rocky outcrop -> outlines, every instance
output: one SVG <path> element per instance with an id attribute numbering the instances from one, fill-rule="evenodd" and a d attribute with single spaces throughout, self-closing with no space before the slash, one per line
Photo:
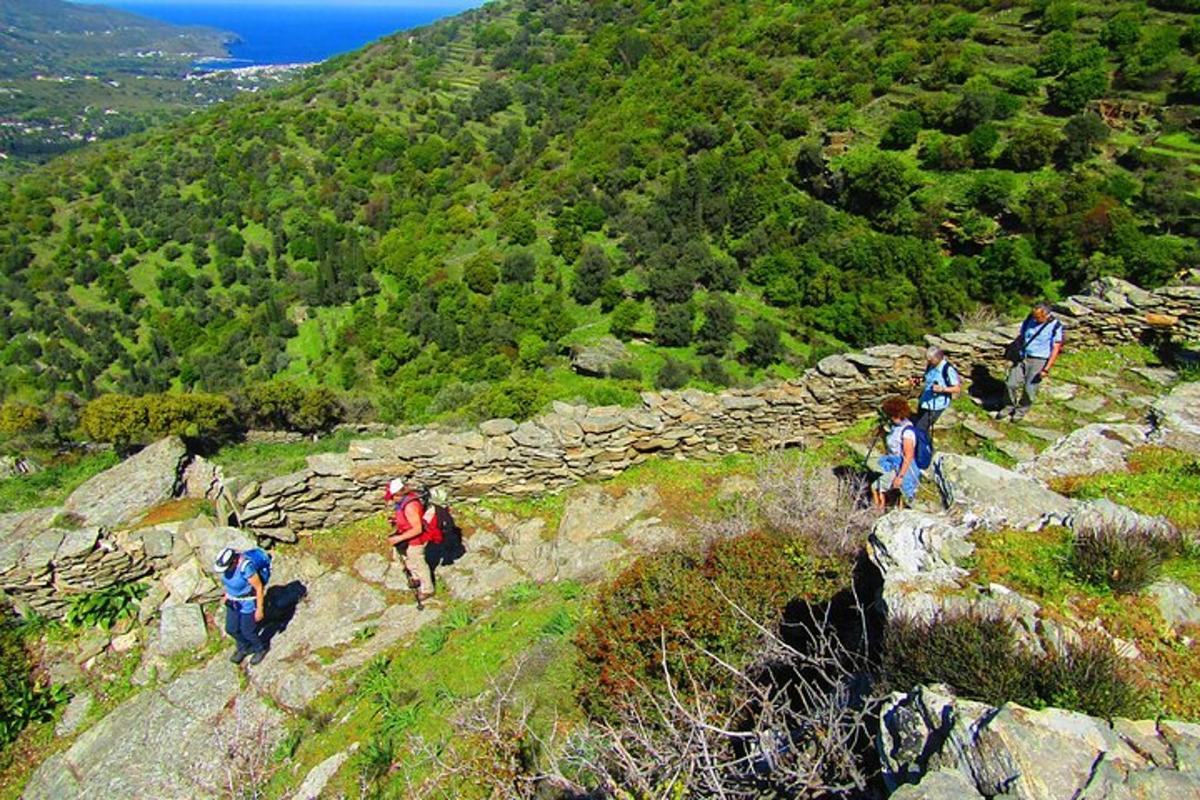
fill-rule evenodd
<path id="1" fill-rule="evenodd" d="M 608 376 L 616 365 L 626 361 L 629 357 L 628 348 L 619 340 L 610 336 L 605 336 L 593 344 L 574 348 L 572 355 L 572 366 L 576 372 L 586 375 L 602 377 Z"/>
<path id="2" fill-rule="evenodd" d="M 969 573 L 959 563 L 975 550 L 969 539 L 971 529 L 950 522 L 943 517 L 909 510 L 888 513 L 877 521 L 868 539 L 867 554 L 884 579 L 880 595 L 883 613 L 888 617 L 929 618 L 942 609 L 941 595 L 946 591 L 960 588 L 960 583 Z"/>
<path id="3" fill-rule="evenodd" d="M 1200 382 L 1192 382 L 1179 385 L 1170 394 L 1154 403 L 1151 410 L 1151 417 L 1154 428 L 1151 439 L 1155 444 L 1180 450 L 1196 455 L 1200 455 Z"/>
<path id="4" fill-rule="evenodd" d="M 1019 465 L 1016 472 L 1047 482 L 1055 479 L 1124 471 L 1129 451 L 1146 443 L 1148 430 L 1139 425 L 1099 423 L 1084 426 L 1057 440 L 1034 458 Z"/>
<path id="5" fill-rule="evenodd" d="M 1113 724 L 1078 713 L 1052 708 L 1037 711 L 1013 704 L 995 707 L 956 698 L 942 687 L 917 687 L 912 692 L 893 694 L 882 708 L 878 747 L 884 777 L 894 797 L 957 800 L 1008 797 L 1024 800 L 1062 800 L 1066 798 L 1170 798 L 1200 797 L 1200 726 L 1167 720 L 1138 722 L 1117 719 Z"/>
<path id="6" fill-rule="evenodd" d="M 258 756 L 268 758 L 282 732 L 282 715 L 262 700 L 256 692 L 239 687 L 239 669 L 220 657 L 201 668 L 189 671 L 159 689 L 143 692 L 126 701 L 84 733 L 66 751 L 50 757 L 35 771 L 23 793 L 24 800 L 105 800 L 109 798 L 204 798 L 221 796 L 229 762 L 250 748 L 262 748 Z"/>
<path id="7" fill-rule="evenodd" d="M 935 480 L 946 507 L 962 515 L 971 525 L 982 525 L 992 529 L 1011 528 L 1029 529 L 1039 527 L 1048 521 L 1064 519 L 1075 506 L 1071 500 L 1050 490 L 1037 480 L 975 457 L 949 453 L 936 456 L 933 467 Z"/>
<path id="8" fill-rule="evenodd" d="M 75 516 L 85 525 L 116 527 L 135 522 L 149 509 L 176 496 L 181 487 L 182 473 L 188 456 L 186 446 L 178 437 L 168 437 L 147 447 L 114 467 L 88 480 L 66 499 L 64 509 Z"/>
<path id="9" fill-rule="evenodd" d="M 490 420 L 468 431 L 419 430 L 391 439 L 379 438 L 353 442 L 346 453 L 313 456 L 305 470 L 242 488 L 237 494 L 241 522 L 259 531 L 320 529 L 335 526 L 377 512 L 381 488 L 391 477 L 415 475 L 425 483 L 444 485 L 459 499 L 488 495 L 529 496 L 557 490 L 584 480 L 613 476 L 633 465 L 657 456 L 696 457 L 803 443 L 837 432 L 872 413 L 886 395 L 906 391 L 923 364 L 922 347 L 885 345 L 859 352 L 826 357 L 799 377 L 746 390 L 733 390 L 714 395 L 694 390 L 645 393 L 638 408 L 588 407 L 555 402 L 552 412 L 519 424 L 507 419 Z M 1200 286 L 1167 287 L 1149 293 L 1115 278 L 1097 282 L 1090 292 L 1056 305 L 1056 313 L 1068 329 L 1073 347 L 1106 346 L 1140 339 L 1150 327 L 1147 314 L 1174 320 L 1171 330 L 1183 336 L 1200 335 Z M 1004 349 L 1015 333 L 1016 325 L 1002 325 L 986 330 L 972 330 L 927 337 L 930 342 L 944 348 L 965 373 L 975 366 L 1002 370 Z M 1022 459 L 1029 452 L 1013 450 Z"/>

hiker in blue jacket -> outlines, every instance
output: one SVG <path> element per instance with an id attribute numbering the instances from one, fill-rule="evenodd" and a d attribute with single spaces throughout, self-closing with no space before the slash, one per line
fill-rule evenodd
<path id="1" fill-rule="evenodd" d="M 1006 380 L 1008 404 L 995 415 L 997 420 L 1008 418 L 1015 422 L 1021 420 L 1032 406 L 1042 382 L 1048 375 L 1063 348 L 1063 325 L 1051 313 L 1049 306 L 1043 303 L 1037 305 L 1023 323 L 1014 345 L 1015 352 L 1011 354 L 1014 363 Z"/>
<path id="2" fill-rule="evenodd" d="M 949 362 L 944 351 L 936 347 L 930 347 L 926 352 L 927 366 L 923 378 L 924 387 L 918 402 L 918 414 L 912 423 L 931 437 L 933 426 L 962 389 L 960 374 Z"/>
<path id="3" fill-rule="evenodd" d="M 265 616 L 265 588 L 256 563 L 246 554 L 231 548 L 225 548 L 217 557 L 214 563 L 214 569 L 221 574 L 225 592 L 225 631 L 236 641 L 236 649 L 229 659 L 239 665 L 249 654 L 251 666 L 259 663 L 265 658 L 266 648 L 259 634 L 259 628 Z"/>
<path id="4" fill-rule="evenodd" d="M 899 396 L 886 398 L 881 407 L 881 413 L 891 421 L 891 427 L 885 439 L 887 452 L 879 461 L 880 477 L 871 485 L 874 504 L 881 509 L 885 507 L 888 494 L 896 490 L 911 503 L 915 497 L 920 476 L 920 469 L 916 461 L 917 445 L 917 435 L 913 424 L 910 420 L 911 411 L 908 400 Z"/>

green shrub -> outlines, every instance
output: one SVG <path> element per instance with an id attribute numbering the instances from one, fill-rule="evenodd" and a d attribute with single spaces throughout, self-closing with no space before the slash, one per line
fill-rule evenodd
<path id="1" fill-rule="evenodd" d="M 727 669 L 718 666 L 703 650 L 735 666 L 741 666 L 762 638 L 760 630 L 746 618 L 771 626 L 778 621 L 791 600 L 825 598 L 834 592 L 837 572 L 829 562 L 808 555 L 803 542 L 768 533 L 752 533 L 714 541 L 697 551 L 666 552 L 638 561 L 601 590 L 585 623 L 575 639 L 580 654 L 577 695 L 588 712 L 603 719 L 620 713 L 624 700 L 635 701 L 634 688 L 640 685 L 655 694 L 665 695 L 663 657 L 674 676 L 689 673 L 717 702 L 736 703 L 736 682 Z M 676 686 L 685 695 L 696 687 Z"/>
<path id="2" fill-rule="evenodd" d="M 0 621 L 0 747 L 6 746 L 13 741 L 29 723 L 47 721 L 51 719 L 57 706 L 66 700 L 68 694 L 65 686 L 50 687 L 35 683 L 31 676 L 32 663 L 22 640 L 21 630 L 11 618 Z"/>
<path id="3" fill-rule="evenodd" d="M 222 438 L 234 429 L 234 407 L 232 401 L 224 395 L 197 393 L 184 394 L 164 393 L 133 397 L 115 394 L 101 395 L 87 404 L 80 418 L 80 431 L 90 440 L 125 445 L 149 442 L 168 435 L 208 438 Z"/>
<path id="4" fill-rule="evenodd" d="M 1081 580 L 1100 586 L 1106 586 L 1116 593 L 1135 593 L 1155 580 L 1165 559 L 1178 552 L 1181 540 L 1177 532 L 1165 525 L 1160 528 L 1132 525 L 1098 523 L 1080 524 L 1075 530 L 1070 557 L 1070 568 Z"/>
<path id="5" fill-rule="evenodd" d="M 248 386 L 239 398 L 238 407 L 241 416 L 247 426 L 278 430 L 294 430 L 310 433 L 329 429 L 341 419 L 341 408 L 338 400 L 331 390 L 322 386 L 306 388 L 289 381 L 274 381 Z"/>
<path id="6" fill-rule="evenodd" d="M 149 589 L 144 583 L 123 583 L 73 597 L 65 617 L 66 624 L 73 628 L 99 627 L 105 630 L 109 629 L 120 620 L 136 614 L 139 603 Z"/>
<path id="7" fill-rule="evenodd" d="M 892 619 L 888 624 L 883 637 L 880 679 L 884 689 L 907 692 L 917 685 L 939 683 L 948 685 L 960 696 L 997 706 L 1010 701 L 1032 708 L 1052 706 L 1110 719 L 1119 716 L 1135 716 L 1145 712 L 1144 699 L 1128 671 L 1126 663 L 1106 641 L 1087 640 L 1041 656 L 1019 642 L 1012 622 L 1000 617 L 972 612 L 923 619 Z"/>

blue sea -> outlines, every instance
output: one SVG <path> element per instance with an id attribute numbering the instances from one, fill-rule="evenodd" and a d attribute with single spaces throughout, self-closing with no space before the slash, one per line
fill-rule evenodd
<path id="1" fill-rule="evenodd" d="M 107 5 L 180 25 L 203 25 L 236 33 L 242 41 L 228 45 L 231 60 L 203 63 L 204 68 L 224 68 L 322 61 L 337 54 L 360 48 L 370 42 L 395 32 L 421 26 L 478 4 L 465 1 L 459 6 L 449 5 L 430 8 L 336 3 L 319 4 L 253 3 L 173 2 L 152 0 L 148 2 L 112 2 Z"/>

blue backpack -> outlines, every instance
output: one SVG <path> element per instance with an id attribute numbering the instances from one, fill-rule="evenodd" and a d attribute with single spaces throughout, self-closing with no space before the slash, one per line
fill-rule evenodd
<path id="1" fill-rule="evenodd" d="M 931 439 L 927 432 L 923 429 L 910 424 L 909 427 L 913 432 L 915 437 L 915 445 L 914 460 L 917 467 L 922 470 L 928 469 L 932 462 L 934 451 Z"/>
<path id="2" fill-rule="evenodd" d="M 264 586 L 269 582 L 271 571 L 271 556 L 260 548 L 253 548 L 241 554 L 253 564 L 258 575 Z"/>

